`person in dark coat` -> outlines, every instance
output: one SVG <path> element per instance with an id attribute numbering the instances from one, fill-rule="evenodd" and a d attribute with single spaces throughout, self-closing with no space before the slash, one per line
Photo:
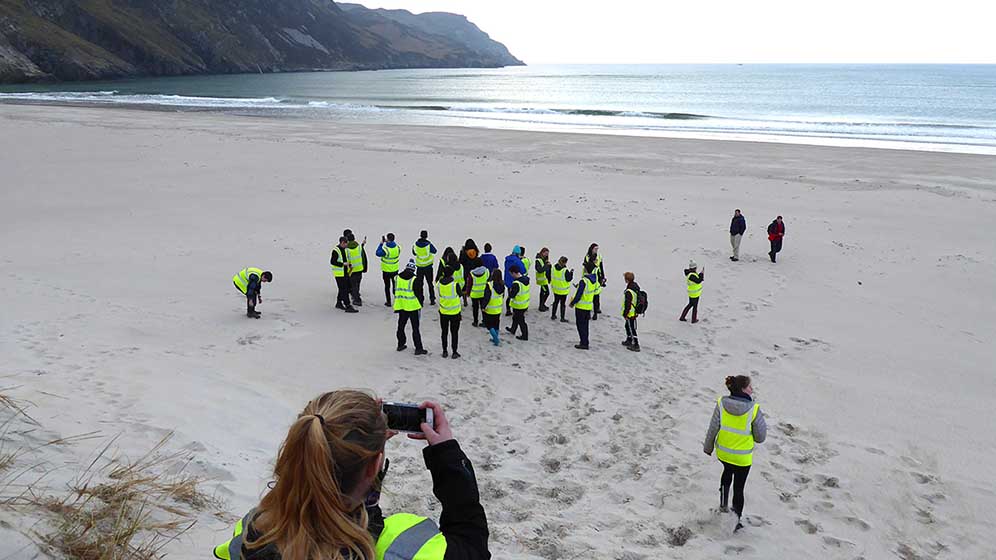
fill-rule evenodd
<path id="1" fill-rule="evenodd" d="M 347 313 L 357 313 L 358 311 L 352 306 L 350 298 L 350 277 L 348 260 L 346 254 L 346 249 L 348 245 L 348 238 L 344 236 L 339 238 L 339 244 L 333 248 L 330 260 L 330 264 L 334 269 L 339 268 L 343 270 L 343 276 L 334 276 L 337 287 L 337 292 L 335 308 L 345 311 Z"/>
<path id="2" fill-rule="evenodd" d="M 595 274 L 598 284 L 604 288 L 606 283 L 604 268 L 601 256 L 599 254 L 599 245 L 592 242 L 583 260 L 584 275 Z M 601 313 L 600 306 L 600 295 L 595 295 L 593 310 L 591 316 L 591 320 L 597 320 L 598 315 Z"/>
<path id="3" fill-rule="evenodd" d="M 471 272 L 477 268 L 483 266 L 483 261 L 481 257 L 480 251 L 473 239 L 467 239 L 459 254 L 459 264 L 462 266 L 464 274 L 462 281 L 465 288 L 463 295 L 464 306 L 469 305 L 467 300 L 472 283 Z"/>
<path id="4" fill-rule="evenodd" d="M 700 272 L 694 261 L 690 261 L 688 267 L 684 270 L 689 298 L 689 302 L 684 309 L 679 320 L 684 322 L 689 311 L 692 310 L 692 323 L 698 323 L 697 314 L 698 306 L 704 280 L 704 266 Z"/>
<path id="5" fill-rule="evenodd" d="M 520 271 L 525 271 L 525 266 L 521 260 L 522 252 L 522 247 L 516 245 L 510 255 L 506 256 L 504 264 L 504 282 L 506 290 L 506 294 L 509 294 L 514 280 L 511 273 L 513 267 Z M 506 316 L 512 316 L 511 305 L 511 295 L 506 295 Z"/>
<path id="6" fill-rule="evenodd" d="M 785 227 L 782 216 L 778 216 L 768 227 L 767 232 L 771 247 L 769 254 L 771 262 L 776 262 L 777 253 L 781 251 L 782 247 L 782 243 L 785 233 Z"/>
<path id="7" fill-rule="evenodd" d="M 624 318 L 626 339 L 621 343 L 633 352 L 641 352 L 638 336 L 637 327 L 637 311 L 638 295 L 641 290 L 640 286 L 635 282 L 635 275 L 631 272 L 624 272 L 624 279 L 626 283 L 626 288 L 624 292 L 622 311 L 622 317 Z"/>
<path id="8" fill-rule="evenodd" d="M 528 341 L 528 326 L 525 319 L 526 309 L 518 309 L 512 308 L 512 314 L 513 318 L 511 326 L 506 327 L 506 331 L 514 336 L 521 329 L 521 334 L 515 338 L 524 341 Z M 529 277 L 524 275 L 521 268 L 512 268 L 511 273 L 513 281 L 508 290 L 508 302 L 513 301 L 520 292 L 520 285 L 526 287 L 521 290 L 528 288 L 530 281 Z"/>
<path id="9" fill-rule="evenodd" d="M 424 292 L 425 287 L 428 286 L 430 305 L 435 305 L 435 291 L 433 285 L 433 265 L 430 260 L 428 265 L 417 267 L 416 278 L 414 285 L 414 289 L 416 297 L 421 304 L 425 302 Z M 437 254 L 437 249 L 428 239 L 428 234 L 427 230 L 421 230 L 419 238 L 413 246 L 412 253 L 418 260 L 418 254 L 416 250 L 424 251 L 427 247 L 429 256 Z"/>
<path id="10" fill-rule="evenodd" d="M 454 275 L 457 270 L 459 265 L 459 261 L 455 251 L 452 247 L 446 247 L 441 257 L 434 281 L 437 284 L 444 276 L 446 274 Z"/>
<path id="11" fill-rule="evenodd" d="M 730 232 L 730 236 L 732 251 L 731 261 L 737 262 L 739 259 L 740 248 L 742 237 L 746 230 L 746 222 L 744 217 L 741 213 L 741 209 L 736 209 L 733 217 L 731 221 Z"/>
<path id="12" fill-rule="evenodd" d="M 485 243 L 484 248 L 484 253 L 481 257 L 483 265 L 488 268 L 489 272 L 500 268 L 498 260 L 492 253 L 492 247 L 490 243 Z"/>
<path id="13" fill-rule="evenodd" d="M 560 322 L 564 323 L 568 322 L 565 317 L 565 313 L 567 305 L 567 298 L 569 294 L 570 284 L 573 280 L 574 276 L 574 269 L 567 269 L 568 258 L 562 255 L 551 271 L 551 277 L 559 277 L 562 273 L 563 279 L 567 284 L 566 288 L 553 285 L 554 295 L 554 301 L 551 310 L 551 320 L 556 320 L 558 305 L 560 309 Z M 556 293 L 559 291 L 563 293 Z"/>

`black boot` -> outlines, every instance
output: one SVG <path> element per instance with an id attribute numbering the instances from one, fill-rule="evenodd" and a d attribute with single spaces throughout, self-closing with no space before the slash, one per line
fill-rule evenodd
<path id="1" fill-rule="evenodd" d="M 632 344 L 628 346 L 628 350 L 635 352 L 640 352 L 641 351 L 639 343 L 637 340 L 634 340 Z"/>
<path id="2" fill-rule="evenodd" d="M 630 337 L 626 337 L 628 338 L 621 343 L 624 346 L 630 346 L 633 342 L 632 338 Z"/>

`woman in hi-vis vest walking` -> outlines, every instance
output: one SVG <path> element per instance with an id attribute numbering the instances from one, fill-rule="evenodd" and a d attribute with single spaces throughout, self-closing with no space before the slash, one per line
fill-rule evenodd
<path id="1" fill-rule="evenodd" d="M 744 488 L 750 469 L 755 443 L 762 443 L 766 437 L 766 424 L 758 404 L 753 401 L 750 376 L 739 375 L 727 377 L 725 383 L 731 395 L 718 398 L 704 442 L 704 452 L 710 456 L 714 448 L 724 469 L 721 477 L 720 494 L 720 511 L 727 512 L 731 483 L 733 488 L 733 510 L 738 516 L 735 532 L 743 528 L 741 521 L 744 505 Z"/>

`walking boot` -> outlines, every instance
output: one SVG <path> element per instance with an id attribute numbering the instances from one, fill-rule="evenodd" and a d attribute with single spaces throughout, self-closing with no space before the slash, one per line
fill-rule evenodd
<path id="1" fill-rule="evenodd" d="M 461 357 L 461 356 L 458 352 L 454 350 L 452 354 L 452 359 L 457 359 Z"/>
<path id="2" fill-rule="evenodd" d="M 631 351 L 636 352 L 640 352 L 641 350 L 640 346 L 638 341 L 634 341 L 634 342 L 626 348 Z"/>
<path id="3" fill-rule="evenodd" d="M 449 356 L 449 354 L 447 350 L 445 349 L 443 349 L 442 353 L 442 357 L 444 358 L 448 358 Z"/>
<path id="4" fill-rule="evenodd" d="M 633 342 L 631 337 L 629 337 L 621 343 L 624 346 L 630 346 Z"/>
<path id="5" fill-rule="evenodd" d="M 424 349 L 418 349 L 413 353 L 417 356 L 426 355 L 428 354 L 428 351 Z"/>
<path id="6" fill-rule="evenodd" d="M 347 313 L 359 313 L 359 311 L 354 307 L 351 306 L 344 309 L 346 310 L 343 310 Z"/>

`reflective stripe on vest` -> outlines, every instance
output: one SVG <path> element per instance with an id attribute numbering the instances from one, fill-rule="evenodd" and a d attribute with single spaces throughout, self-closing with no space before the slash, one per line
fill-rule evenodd
<path id="1" fill-rule="evenodd" d="M 693 282 L 691 278 L 696 273 L 689 273 L 686 278 L 687 284 L 688 294 L 690 298 L 697 298 L 701 296 L 703 284 Z"/>
<path id="2" fill-rule="evenodd" d="M 535 266 L 537 286 L 545 286 L 549 284 L 546 273 L 540 271 L 540 269 L 545 267 L 547 262 L 543 259 L 537 256 Z"/>
<path id="3" fill-rule="evenodd" d="M 492 286 L 491 296 L 484 311 L 485 314 L 492 315 L 501 315 L 503 308 L 503 299 L 502 294 L 498 293 Z"/>
<path id="4" fill-rule="evenodd" d="M 456 282 L 454 281 L 447 284 L 441 283 L 437 283 L 437 287 L 439 299 L 439 312 L 443 315 L 459 315 L 462 307 L 460 298 L 457 292 Z"/>
<path id="5" fill-rule="evenodd" d="M 333 264 L 332 263 L 331 268 L 334 277 L 345 277 L 345 267 Z M 347 259 L 345 253 L 343 249 L 337 246 L 332 250 L 339 253 L 340 257 L 339 262 L 342 263 L 346 263 Z"/>
<path id="6" fill-rule="evenodd" d="M 416 265 L 419 267 L 426 267 L 432 265 L 434 261 L 434 257 L 431 251 L 431 246 L 427 244 L 426 246 L 420 248 L 417 244 L 413 246 L 413 252 L 416 257 Z"/>
<path id="7" fill-rule="evenodd" d="M 481 299 L 484 295 L 488 280 L 488 274 L 484 274 L 480 276 L 471 275 L 472 283 L 470 297 L 473 299 Z"/>
<path id="8" fill-rule="evenodd" d="M 393 247 L 389 247 L 385 245 L 383 248 L 385 256 L 381 258 L 381 268 L 382 272 L 397 272 L 399 269 L 399 261 L 401 249 L 397 246 Z"/>
<path id="9" fill-rule="evenodd" d="M 752 454 L 754 447 L 754 441 L 752 431 L 752 424 L 759 411 L 759 405 L 755 404 L 745 414 L 737 416 L 728 412 L 723 405 L 721 396 L 717 401 L 721 415 L 721 426 L 715 444 L 718 458 L 727 463 L 739 466 L 750 466 L 752 462 Z"/>
<path id="10" fill-rule="evenodd" d="M 385 519 L 384 528 L 376 544 L 376 560 L 440 560 L 444 558 L 447 546 L 445 538 L 432 520 L 410 514 L 396 514 Z"/>
<path id="11" fill-rule="evenodd" d="M 624 296 L 622 306 L 622 316 L 626 318 L 632 318 L 636 316 L 636 311 L 637 293 L 633 290 L 626 289 L 626 293 L 631 294 L 631 304 L 627 310 L 625 294 Z"/>
<path id="12" fill-rule="evenodd" d="M 236 523 L 233 533 L 233 538 L 226 542 L 215 547 L 214 551 L 214 556 L 221 560 L 242 560 L 242 555 L 241 551 L 244 538 L 243 533 L 253 518 L 255 514 L 256 509 L 254 508 Z"/>
<path id="13" fill-rule="evenodd" d="M 351 271 L 351 273 L 358 273 L 364 271 L 362 255 L 362 246 L 359 245 L 354 248 L 347 248 L 346 252 Z"/>
<path id="14" fill-rule="evenodd" d="M 568 295 L 570 291 L 570 282 L 566 280 L 567 268 L 565 267 L 558 270 L 555 266 L 552 271 L 552 290 L 555 295 Z"/>
<path id="15" fill-rule="evenodd" d="M 249 278 L 252 275 L 256 275 L 261 281 L 262 279 L 263 270 L 253 267 L 247 267 L 238 272 L 233 278 L 233 281 L 237 287 L 243 294 L 247 293 Z"/>
<path id="16" fill-rule="evenodd" d="M 519 289 L 516 295 L 513 299 L 510 305 L 512 309 L 528 309 L 530 301 L 530 289 L 529 285 L 523 283 L 516 279 L 513 283 L 518 285 Z"/>
<path id="17" fill-rule="evenodd" d="M 422 307 L 413 290 L 414 278 L 405 279 L 398 276 L 395 287 L 393 309 L 396 311 L 418 311 Z"/>
<path id="18" fill-rule="evenodd" d="M 521 257 L 520 260 L 522 262 L 524 270 L 520 272 L 524 275 L 529 275 L 530 267 L 532 263 L 531 259 L 527 257 Z"/>
<path id="19" fill-rule="evenodd" d="M 462 263 L 454 273 L 453 276 L 455 282 L 462 292 L 466 282 L 465 273 Z"/>
<path id="20" fill-rule="evenodd" d="M 600 287 L 598 283 L 590 281 L 587 276 L 582 278 L 582 282 L 584 286 L 584 291 L 581 298 L 575 306 L 577 309 L 590 311 L 593 310 L 594 296 L 598 295 Z"/>

